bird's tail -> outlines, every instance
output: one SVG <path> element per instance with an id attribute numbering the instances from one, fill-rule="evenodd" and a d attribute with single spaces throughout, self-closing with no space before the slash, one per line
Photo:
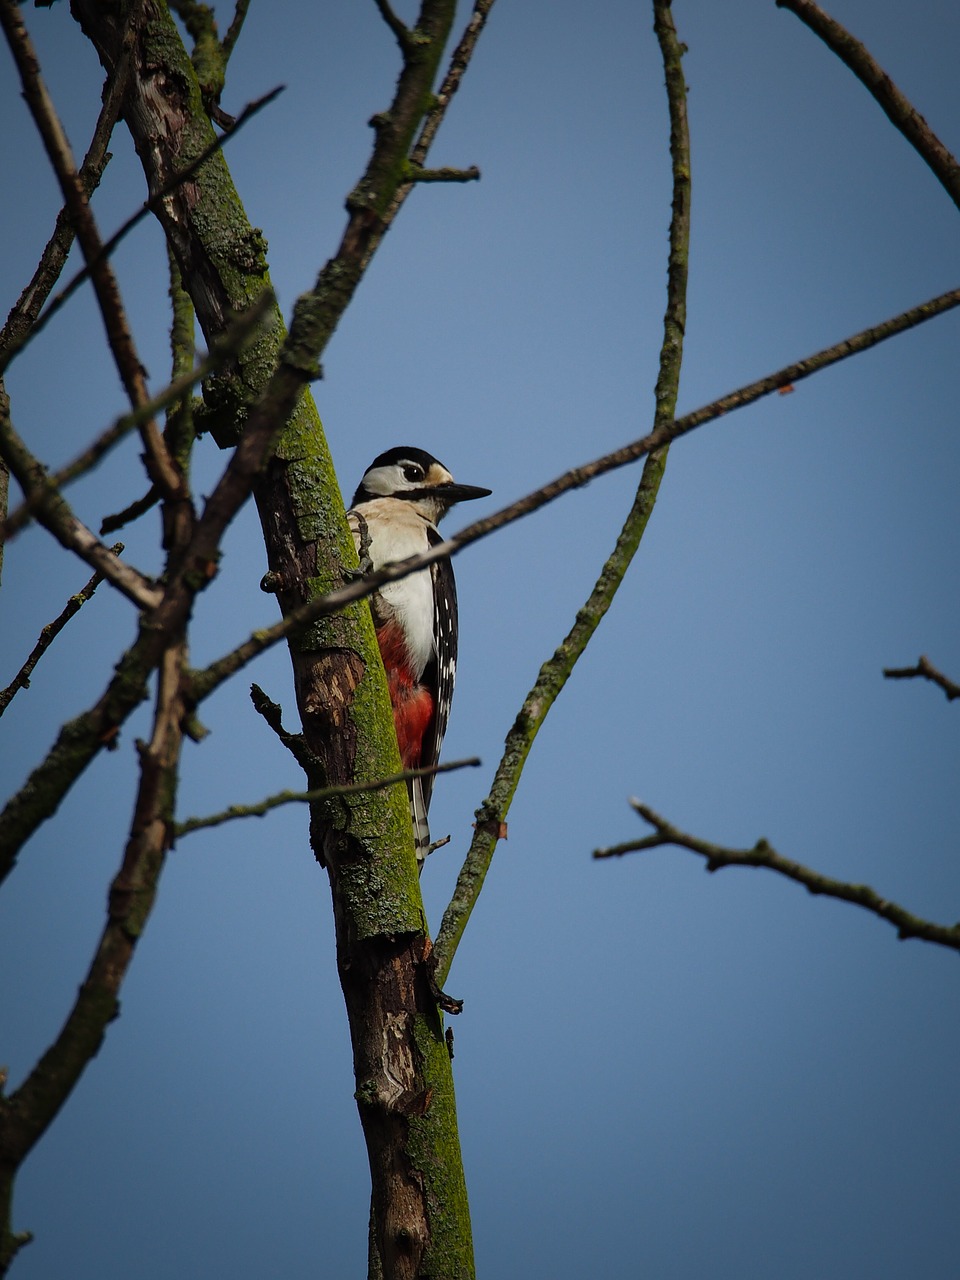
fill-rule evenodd
<path id="1" fill-rule="evenodd" d="M 429 851 L 430 841 L 430 835 L 427 814 L 427 801 L 424 793 L 423 779 L 415 778 L 410 781 L 409 786 L 410 805 L 415 843 L 415 849 L 418 867 L 421 872 Z"/>

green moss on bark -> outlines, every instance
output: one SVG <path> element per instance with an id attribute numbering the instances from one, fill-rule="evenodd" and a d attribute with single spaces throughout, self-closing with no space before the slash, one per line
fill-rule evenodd
<path id="1" fill-rule="evenodd" d="M 442 1279 L 471 1280 L 475 1273 L 467 1192 L 457 1134 L 455 1092 L 450 1054 L 443 1035 L 442 1020 L 438 1012 L 436 1018 L 419 1017 L 414 1023 L 414 1040 L 423 1063 L 424 1076 L 431 1082 L 432 1092 L 429 1105 L 424 1115 L 411 1118 L 408 1144 L 409 1158 L 423 1179 L 429 1207 L 431 1239 L 422 1276 Z"/>

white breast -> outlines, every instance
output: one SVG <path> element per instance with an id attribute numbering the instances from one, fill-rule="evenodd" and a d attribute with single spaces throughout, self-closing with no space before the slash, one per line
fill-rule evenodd
<path id="1" fill-rule="evenodd" d="M 408 654 L 415 677 L 420 678 L 435 651 L 433 586 L 430 570 L 425 569 L 382 587 L 378 593 L 380 611 L 392 614 L 402 629 L 406 639 Z M 406 502 L 390 498 L 380 498 L 361 504 L 359 511 L 366 523 L 370 545 L 365 549 L 375 570 L 387 563 L 403 560 L 426 551 L 429 545 L 427 533 L 432 526 Z M 360 525 L 355 512 L 348 512 L 348 520 L 359 550 L 361 550 Z"/>

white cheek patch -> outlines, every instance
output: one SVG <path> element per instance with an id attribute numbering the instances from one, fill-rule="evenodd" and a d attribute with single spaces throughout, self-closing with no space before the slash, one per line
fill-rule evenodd
<path id="1" fill-rule="evenodd" d="M 371 493 L 386 496 L 396 492 L 405 486 L 398 466 L 394 465 L 375 467 L 364 474 L 363 481 L 364 488 Z"/>

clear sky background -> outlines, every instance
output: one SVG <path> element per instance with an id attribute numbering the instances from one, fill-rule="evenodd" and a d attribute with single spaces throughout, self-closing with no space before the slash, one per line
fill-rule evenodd
<path id="1" fill-rule="evenodd" d="M 458 1101 L 480 1276 L 883 1280 L 951 1275 L 960 1249 L 959 957 L 897 935 L 881 921 L 756 870 L 707 875 L 694 855 L 668 849 L 600 865 L 590 850 L 641 834 L 631 794 L 697 835 L 745 847 L 764 834 L 784 853 L 946 923 L 960 917 L 960 708 L 927 683 L 883 681 L 881 668 L 929 658 L 960 679 L 960 455 L 956 403 L 960 316 L 955 313 L 699 432 L 674 446 L 655 516 L 618 599 L 541 733 L 447 988 L 466 1002 L 455 1028 Z M 417 190 L 389 235 L 328 351 L 315 393 L 347 496 L 379 450 L 409 442 L 435 452 L 461 480 L 496 491 L 471 517 L 649 429 L 663 308 L 669 199 L 666 102 L 649 4 L 500 0 L 430 161 L 482 169 L 480 183 Z M 38 1235 L 15 1265 L 20 1280 L 357 1277 L 366 1267 L 367 1181 L 326 882 L 307 848 L 307 812 L 295 809 L 187 838 L 174 853 L 104 1047 L 20 1177 L 15 1222 Z M 960 283 L 960 217 L 942 189 L 850 73 L 774 0 L 676 1 L 675 20 L 685 43 L 693 153 L 693 243 L 681 412 Z M 228 159 L 252 221 L 263 228 L 284 313 L 338 244 L 345 196 L 367 161 L 370 116 L 389 102 L 399 61 L 372 2 L 253 4 L 223 99 L 230 112 L 282 81 L 288 91 L 229 145 Z M 485 767 L 438 782 L 431 826 L 454 837 L 422 877 L 429 918 L 436 929 L 507 731 L 541 664 L 565 634 L 613 543 L 639 470 L 605 478 L 459 556 L 462 666 L 445 755 L 480 754 Z M 130 814 L 142 710 L 25 851 L 0 900 L 0 1055 L 16 1084 L 57 1033 L 94 948 Z M 63 462 L 125 406 L 89 292 L 80 295 L 8 376 L 15 424 L 52 466 Z M 135 626 L 130 605 L 101 588 L 15 700 L 0 725 L 4 791 L 18 787 L 60 724 L 96 699 Z M 295 765 L 250 709 L 245 686 L 254 678 L 296 719 L 287 658 L 276 652 L 204 706 L 210 739 L 185 751 L 183 816 L 300 785 Z M 952 0 L 832 0 L 831 11 L 863 39 L 949 147 L 960 147 L 960 10 Z M 4 51 L 0 72 L 4 314 L 25 284 L 60 203 Z M 89 572 L 33 529 L 8 549 L 3 575 L 0 685 Z M 200 601 L 192 657 L 202 665 L 275 616 L 258 586 L 265 558 L 252 509 L 229 532 L 222 574 Z M 99 107 L 100 68 L 62 4 L 25 14 L 75 151 L 84 151 Z M 145 225 L 121 247 L 116 266 L 153 388 L 167 381 L 165 263 L 158 229 Z M 133 440 L 71 496 L 91 526 L 140 492 Z M 144 198 L 142 175 L 121 129 L 94 209 L 109 232 Z M 124 534 L 133 563 L 157 570 L 155 514 Z M 198 489 L 208 489 L 224 460 L 209 439 L 199 448 Z"/>

